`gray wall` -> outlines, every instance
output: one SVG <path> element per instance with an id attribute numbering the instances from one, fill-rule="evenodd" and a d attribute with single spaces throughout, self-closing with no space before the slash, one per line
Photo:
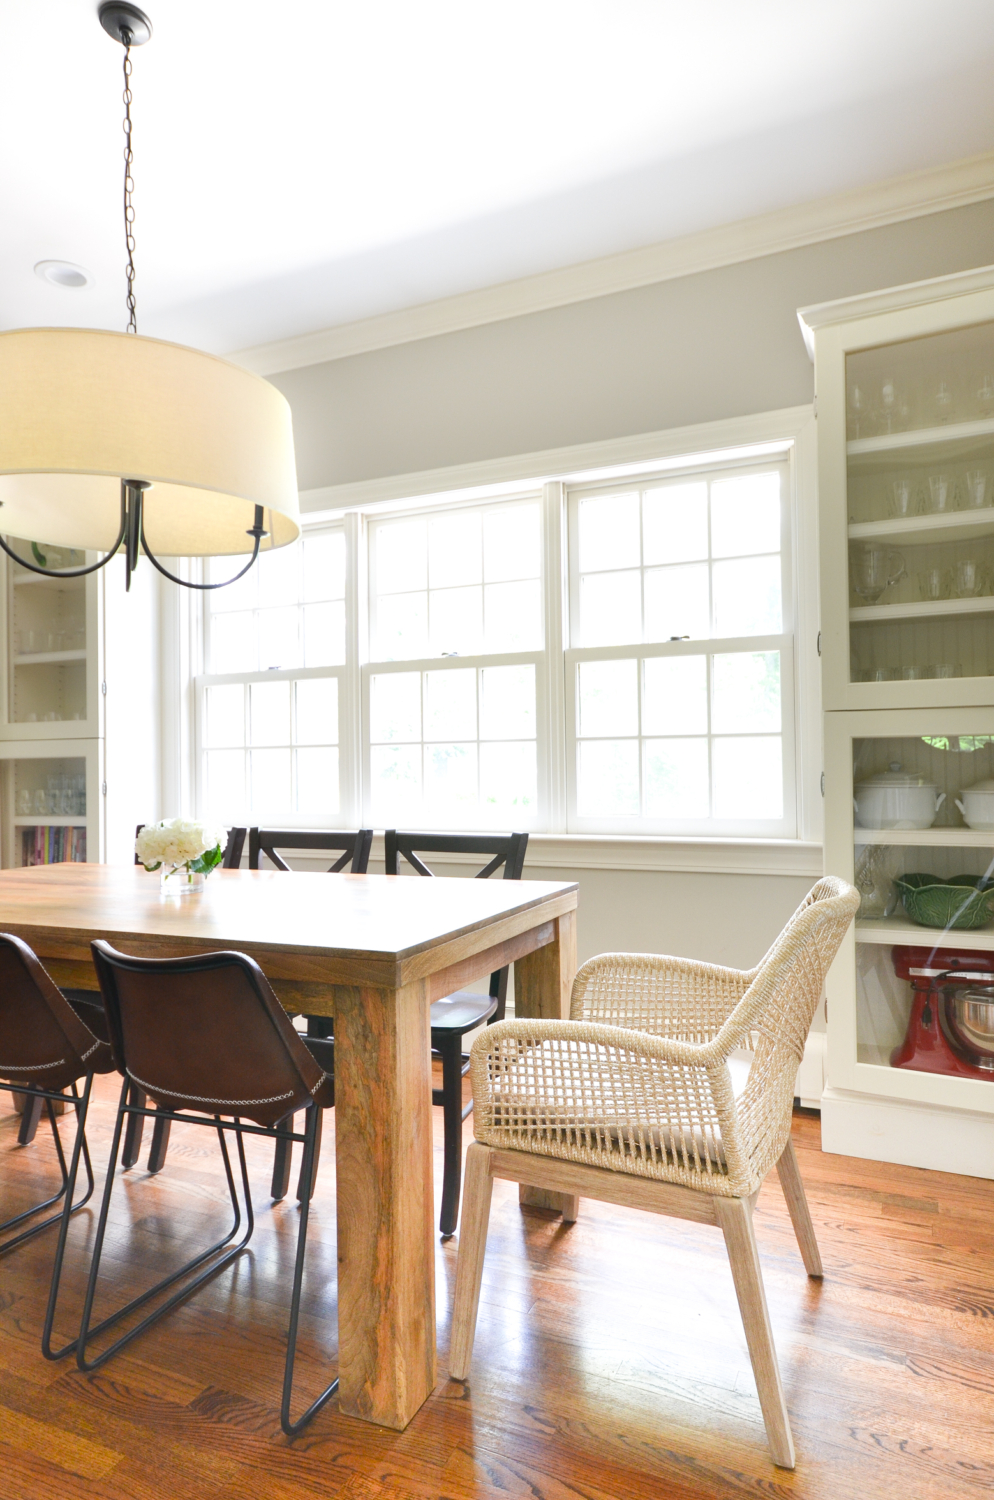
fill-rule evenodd
<path id="1" fill-rule="evenodd" d="M 272 376 L 293 407 L 300 488 L 308 489 L 623 436 L 807 403 L 812 398 L 812 372 L 796 322 L 798 306 L 994 263 L 994 199 L 985 202 L 606 297 Z"/>

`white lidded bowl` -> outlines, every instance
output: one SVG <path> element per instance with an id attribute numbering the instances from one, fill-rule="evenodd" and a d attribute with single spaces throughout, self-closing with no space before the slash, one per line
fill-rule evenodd
<path id="1" fill-rule="evenodd" d="M 978 782 L 962 791 L 962 800 L 957 799 L 956 804 L 968 826 L 973 829 L 983 831 L 994 831 L 994 777 Z"/>
<path id="2" fill-rule="evenodd" d="M 868 828 L 893 829 L 922 829 L 931 827 L 946 794 L 939 793 L 937 785 L 920 774 L 903 772 L 899 762 L 892 762 L 888 771 L 870 777 L 854 786 L 854 805 L 857 825 Z"/>

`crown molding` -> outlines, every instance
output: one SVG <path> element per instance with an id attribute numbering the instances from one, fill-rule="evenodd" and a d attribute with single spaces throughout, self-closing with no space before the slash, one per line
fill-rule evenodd
<path id="1" fill-rule="evenodd" d="M 994 265 L 979 268 L 867 293 L 799 309 L 797 315 L 809 355 L 814 360 L 814 331 L 820 328 L 878 314 L 904 310 L 994 288 Z"/>
<path id="2" fill-rule="evenodd" d="M 949 164 L 932 168 L 675 239 L 232 353 L 229 358 L 259 375 L 270 375 L 593 299 L 974 203 L 994 196 L 994 151 Z"/>
<path id="3" fill-rule="evenodd" d="M 312 520 L 342 511 L 437 496 L 467 500 L 494 498 L 524 485 L 537 487 L 552 478 L 577 483 L 589 477 L 607 478 L 613 468 L 621 478 L 625 469 L 666 467 L 668 460 L 678 467 L 690 466 L 720 450 L 727 456 L 759 457 L 765 452 L 782 451 L 813 426 L 813 406 L 805 405 L 647 433 L 624 436 L 526 454 L 478 460 L 458 465 L 302 490 L 298 493 L 302 517 Z"/>

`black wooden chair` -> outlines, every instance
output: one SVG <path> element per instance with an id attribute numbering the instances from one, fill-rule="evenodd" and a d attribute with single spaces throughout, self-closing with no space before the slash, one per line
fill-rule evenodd
<path id="1" fill-rule="evenodd" d="M 453 1235 L 458 1221 L 462 1171 L 462 1124 L 473 1109 L 472 1099 L 463 1107 L 462 1080 L 469 1068 L 469 1057 L 462 1052 L 463 1037 L 482 1024 L 504 1019 L 509 969 L 505 966 L 491 975 L 488 995 L 462 990 L 433 1003 L 430 1008 L 432 1056 L 442 1062 L 442 1088 L 432 1090 L 432 1103 L 442 1105 L 444 1128 L 444 1157 L 440 1228 L 443 1238 Z M 503 866 L 503 879 L 521 879 L 528 839 L 527 832 L 507 835 L 423 835 L 387 830 L 385 834 L 385 874 L 398 875 L 401 856 L 421 877 L 435 875 L 420 855 L 439 853 L 465 855 L 468 859 L 484 855 L 492 856 L 475 878 L 488 878 Z"/>
<path id="2" fill-rule="evenodd" d="M 291 868 L 279 851 L 336 853 L 340 856 L 329 866 L 328 873 L 339 873 L 366 874 L 373 835 L 372 829 L 360 829 L 355 832 L 332 830 L 279 830 L 253 827 L 249 831 L 249 869 L 261 869 L 263 856 L 278 870 L 289 872 Z M 291 1168 L 292 1144 L 291 1139 L 279 1139 L 276 1146 L 271 1191 L 274 1200 L 282 1200 L 288 1192 Z M 329 1075 L 333 1076 L 333 1020 L 325 1016 L 305 1016 L 308 1042 L 320 1040 L 326 1043 L 326 1054 L 319 1059 Z"/>

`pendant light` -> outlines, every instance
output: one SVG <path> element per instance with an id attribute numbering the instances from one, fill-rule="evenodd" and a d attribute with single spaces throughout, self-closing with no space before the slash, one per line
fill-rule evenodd
<path id="1" fill-rule="evenodd" d="M 104 3 L 98 13 L 102 27 L 124 47 L 124 217 L 127 257 L 128 332 L 67 328 L 18 329 L 0 333 L 0 547 L 20 565 L 44 576 L 74 577 L 100 569 L 124 547 L 127 587 L 141 551 L 163 575 L 190 588 L 213 589 L 224 583 L 192 584 L 167 570 L 158 557 L 250 556 L 228 583 L 244 575 L 264 550 L 295 542 L 300 529 L 290 408 L 272 384 L 214 355 L 139 335 L 136 321 L 131 116 L 131 51 L 151 36 L 150 20 L 130 3 Z M 106 552 L 97 563 L 66 569 L 50 569 L 38 544 Z M 32 558 L 15 551 L 6 537 L 28 540 Z"/>

